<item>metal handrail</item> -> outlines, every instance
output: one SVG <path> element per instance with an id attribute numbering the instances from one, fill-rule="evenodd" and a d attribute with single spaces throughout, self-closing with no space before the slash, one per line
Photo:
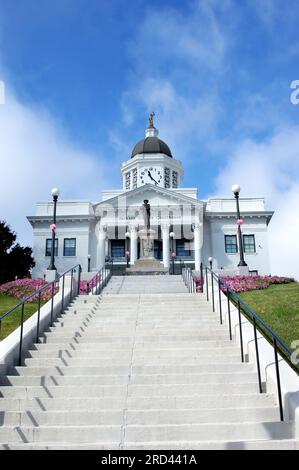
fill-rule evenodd
<path id="1" fill-rule="evenodd" d="M 230 302 L 237 307 L 239 319 L 240 349 L 241 347 L 241 361 L 244 362 L 244 355 L 243 338 L 241 313 L 245 314 L 245 317 L 252 323 L 254 331 L 254 337 L 257 365 L 257 370 L 260 393 L 263 393 L 258 343 L 257 334 L 257 330 L 261 333 L 264 338 L 274 347 L 274 358 L 276 375 L 277 391 L 280 416 L 280 420 L 284 422 L 284 414 L 282 398 L 279 366 L 278 351 L 278 344 L 282 348 L 283 352 L 288 353 L 284 356 L 292 356 L 292 351 L 276 333 L 261 319 L 259 315 L 254 312 L 229 286 L 225 281 L 208 267 L 205 267 L 206 285 L 208 291 L 208 271 L 211 275 L 212 296 L 213 312 L 215 311 L 215 301 L 214 280 L 217 281 L 219 294 L 219 305 L 220 321 L 222 324 L 222 311 L 221 292 L 227 295 L 228 310 L 229 330 L 230 340 L 232 340 L 231 317 Z M 207 300 L 209 300 L 209 294 L 207 291 Z M 264 330 L 266 330 L 267 335 Z"/>
<path id="2" fill-rule="evenodd" d="M 87 283 L 87 289 L 91 294 L 98 295 L 102 292 L 103 288 L 107 285 L 112 275 L 111 271 L 112 270 L 108 268 L 108 263 L 105 263 L 100 270 L 98 270 L 94 276 L 91 281 L 91 287 L 89 283 Z"/>
<path id="3" fill-rule="evenodd" d="M 189 293 L 196 293 L 196 283 L 193 277 L 192 272 L 192 268 L 188 267 L 184 267 L 182 270 L 182 274 L 183 280 L 187 288 Z"/>
<path id="4" fill-rule="evenodd" d="M 65 276 L 69 273 L 71 273 L 71 284 L 70 301 L 77 295 L 79 294 L 80 290 L 81 264 L 78 264 L 72 268 L 71 268 L 62 274 L 57 276 L 55 280 L 47 283 L 43 286 L 25 298 L 13 307 L 0 317 L 0 332 L 1 330 L 1 322 L 12 313 L 16 310 L 21 307 L 21 315 L 19 353 L 19 359 L 18 361 L 19 365 L 22 365 L 22 351 L 23 335 L 23 331 L 25 308 L 25 304 L 29 302 L 34 297 L 38 296 L 37 322 L 36 341 L 37 343 L 39 339 L 40 312 L 41 306 L 41 295 L 44 290 L 51 288 L 51 299 L 50 326 L 52 326 L 53 322 L 54 299 L 55 293 L 55 286 L 59 281 L 62 277 L 62 291 L 61 312 L 62 314 L 64 307 L 64 300 L 65 280 Z M 73 275 L 78 270 L 78 283 L 77 292 L 78 293 L 74 294 L 73 289 Z"/>

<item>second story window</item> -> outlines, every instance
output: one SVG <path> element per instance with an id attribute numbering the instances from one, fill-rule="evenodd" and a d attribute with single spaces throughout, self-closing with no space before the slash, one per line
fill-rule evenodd
<path id="1" fill-rule="evenodd" d="M 225 252 L 229 254 L 236 253 L 238 252 L 237 240 L 237 236 L 235 235 L 225 235 Z"/>
<path id="2" fill-rule="evenodd" d="M 245 235 L 244 233 L 243 238 L 244 253 L 254 253 L 256 252 L 255 241 L 255 235 Z"/>
<path id="3" fill-rule="evenodd" d="M 64 245 L 63 256 L 76 256 L 76 239 L 74 238 L 65 238 L 64 241 Z"/>
<path id="4" fill-rule="evenodd" d="M 52 243 L 52 239 L 46 239 L 46 243 L 45 256 L 51 256 Z M 56 258 L 58 255 L 58 240 L 59 239 L 55 238 L 55 245 L 54 254 Z"/>

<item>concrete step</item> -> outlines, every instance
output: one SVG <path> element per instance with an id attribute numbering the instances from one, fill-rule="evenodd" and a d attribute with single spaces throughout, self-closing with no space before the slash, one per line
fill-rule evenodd
<path id="1" fill-rule="evenodd" d="M 48 335 L 50 336 L 41 339 L 40 346 L 51 349 L 57 348 L 62 349 L 68 348 L 71 350 L 82 349 L 86 350 L 109 345 L 114 349 L 121 344 L 129 345 L 134 344 L 146 347 L 152 346 L 154 348 L 159 344 L 159 348 L 170 347 L 179 343 L 182 344 L 195 344 L 201 348 L 210 347 L 208 348 L 232 347 L 235 343 L 227 338 L 220 340 L 216 340 L 205 337 L 203 340 L 201 336 L 195 335 L 191 337 L 182 335 L 178 336 L 174 335 L 169 335 L 155 336 L 151 335 L 145 336 L 144 335 L 136 337 L 132 335 L 128 336 L 103 336 L 93 340 L 93 338 L 68 338 L 65 340 Z"/>
<path id="2" fill-rule="evenodd" d="M 145 349 L 149 350 L 158 349 L 182 349 L 186 348 L 186 341 L 164 341 L 134 342 L 132 338 L 125 340 L 118 341 L 114 339 L 110 341 L 108 340 L 95 343 L 75 343 L 70 344 L 60 343 L 41 343 L 34 345 L 35 349 L 30 350 L 30 352 L 40 352 L 41 355 L 45 355 L 53 351 L 67 351 L 71 352 L 78 351 L 82 352 L 89 350 L 98 351 L 110 349 L 117 350 L 128 349 L 132 349 L 134 344 L 134 349 Z M 217 350 L 220 352 L 225 352 L 236 350 L 237 347 L 234 342 L 230 341 L 224 342 L 209 342 L 191 341 L 187 343 L 189 349 L 198 349 L 205 350 L 208 348 Z"/>
<path id="3" fill-rule="evenodd" d="M 261 394 L 257 393 L 239 394 L 229 394 L 184 396 L 180 397 L 171 396 L 165 397 L 157 396 L 143 397 L 145 396 L 133 397 L 120 396 L 92 397 L 84 397 L 84 400 L 80 397 L 75 398 L 71 396 L 50 398 L 49 396 L 28 398 L 23 396 L 18 398 L 16 397 L 8 397 L 0 401 L 0 411 L 25 411 L 29 410 L 44 411 L 80 411 L 85 410 L 94 411 L 113 410 L 122 409 L 126 406 L 130 410 L 138 410 L 142 411 L 151 410 L 172 410 L 187 409 L 191 410 L 195 409 L 199 410 L 215 409 L 219 410 L 226 409 L 271 408 L 276 408 L 274 395 L 268 394 Z"/>
<path id="4" fill-rule="evenodd" d="M 118 375 L 106 375 L 102 376 L 94 375 L 72 375 L 62 376 L 57 374 L 49 376 L 8 376 L 0 378 L 0 385 L 3 386 L 63 386 L 70 385 L 74 386 L 91 385 L 119 385 L 129 383 L 129 378 L 128 374 Z M 256 374 L 252 373 L 231 373 L 229 374 L 225 373 L 195 374 L 177 374 L 159 375 L 155 374 L 149 375 L 132 375 L 130 379 L 130 384 L 148 384 L 152 385 L 157 384 L 171 384 L 175 385 L 182 384 L 197 384 L 214 383 L 212 384 L 225 383 L 233 384 L 241 383 L 256 384 L 257 380 Z"/>
<path id="5" fill-rule="evenodd" d="M 163 348 L 158 347 L 154 348 L 150 348 L 137 346 L 138 347 L 134 347 L 133 360 L 141 356 L 146 358 L 157 357 L 161 358 L 166 357 L 181 356 L 206 357 L 231 356 L 238 355 L 239 357 L 239 351 L 237 347 L 227 348 L 199 348 L 195 347 L 191 348 L 177 348 L 173 347 Z M 110 347 L 111 348 L 106 348 L 78 350 L 56 350 L 30 351 L 28 358 L 59 358 L 63 357 L 67 359 L 70 358 L 78 358 L 82 357 L 89 358 L 97 357 L 104 358 L 108 357 L 110 358 L 123 356 L 130 359 L 132 355 L 132 347 L 122 348 L 117 349 Z"/>
<path id="6" fill-rule="evenodd" d="M 65 442 L 76 443 L 100 442 L 119 443 L 121 439 L 121 425 L 85 426 L 60 426 L 42 426 L 38 427 L 22 426 L 22 428 L 16 427 L 10 427 L 6 426 L 0 427 L 0 442 L 5 443 L 5 442 L 14 443 L 38 442 L 42 443 L 44 442 L 61 443 Z"/>
<path id="7" fill-rule="evenodd" d="M 249 363 L 231 363 L 233 364 L 225 363 L 225 369 L 223 364 L 189 365 L 179 366 L 181 365 L 165 366 L 157 364 L 156 366 L 134 366 L 129 364 L 125 366 L 112 366 L 110 365 L 106 367 L 94 366 L 79 366 L 74 367 L 70 366 L 66 367 L 49 366 L 31 367 L 16 367 L 11 370 L 11 375 L 28 376 L 37 376 L 39 377 L 45 375 L 49 376 L 54 375 L 66 376 L 73 375 L 79 375 L 83 376 L 88 375 L 98 375 L 102 376 L 109 375 L 130 375 L 128 373 L 145 375 L 150 374 L 185 374 L 213 373 L 211 372 L 220 373 L 224 372 L 229 373 L 250 372 L 254 371 L 253 365 Z"/>
<path id="8" fill-rule="evenodd" d="M 187 442 L 183 441 L 175 442 L 163 442 L 129 443 L 119 444 L 114 442 L 81 444 L 80 443 L 72 444 L 71 443 L 65 444 L 56 443 L 54 444 L 28 443 L 16 444 L 18 443 L 6 444 L 0 444 L 0 449 L 7 450 L 98 450 L 175 450 L 249 450 L 299 450 L 299 441 L 292 439 L 281 439 L 279 440 L 259 440 L 215 441 L 211 440 L 207 441 L 195 441 Z"/>
<path id="9" fill-rule="evenodd" d="M 142 365 L 199 365 L 215 363 L 221 364 L 232 363 L 240 363 L 240 355 L 228 355 L 224 357 L 221 355 L 216 355 L 212 358 L 208 356 L 204 357 L 200 356 L 196 357 L 192 355 L 177 355 L 163 357 L 151 355 L 147 356 L 142 355 L 134 357 L 133 364 L 141 366 Z M 128 365 L 130 362 L 130 358 L 118 353 L 117 355 L 100 356 L 96 358 L 88 357 L 67 358 L 63 357 L 51 358 L 39 358 L 41 357 L 25 359 L 24 363 L 30 367 L 37 366 L 74 366 L 87 366 L 110 365 L 112 360 L 115 366 Z"/>
<path id="10" fill-rule="evenodd" d="M 72 348 L 56 349 L 42 349 L 29 351 L 27 356 L 28 358 L 41 357 L 77 357 L 83 355 L 86 357 L 104 355 L 110 352 L 117 353 L 128 353 L 133 351 L 133 343 L 118 345 L 114 343 L 108 343 L 103 345 L 100 344 L 92 348 L 86 348 L 81 345 L 73 349 Z M 160 353 L 165 354 L 172 354 L 175 350 L 177 354 L 185 354 L 187 350 L 190 353 L 200 354 L 204 356 L 219 354 L 223 355 L 227 354 L 231 355 L 238 354 L 239 350 L 236 346 L 226 347 L 227 348 L 220 347 L 208 348 L 210 347 L 198 346 L 196 343 L 188 345 L 188 349 L 184 348 L 184 345 L 177 345 L 173 343 L 161 345 L 159 342 L 157 345 L 147 345 L 143 343 L 134 345 L 134 354 L 148 354 L 148 355 Z"/>
<path id="11" fill-rule="evenodd" d="M 3 426 L 59 426 L 57 425 L 67 426 L 92 425 L 90 426 L 103 425 L 122 425 L 125 418 L 126 425 L 154 425 L 158 422 L 162 425 L 174 425 L 212 423 L 235 423 L 241 420 L 244 422 L 252 423 L 261 421 L 272 422 L 277 420 L 278 413 L 278 409 L 270 407 L 268 408 L 259 408 L 239 409 L 237 414 L 234 408 L 220 410 L 216 409 L 198 409 L 146 410 L 127 410 L 124 419 L 124 413 L 122 409 L 114 410 L 88 411 L 88 409 L 82 409 L 82 411 L 31 411 L 27 410 L 22 412 L 12 411 L 0 412 L 1 420 Z"/>
<path id="12" fill-rule="evenodd" d="M 238 423 L 237 427 L 233 423 L 229 424 L 225 423 L 214 423 L 174 425 L 170 425 L 166 426 L 162 425 L 157 426 L 151 425 L 146 425 L 142 426 L 136 425 L 130 425 L 126 427 L 126 442 L 152 442 L 175 441 L 187 442 L 197 440 L 210 440 L 212 435 L 214 440 L 219 440 L 234 441 L 239 440 L 276 439 L 291 438 L 290 426 L 286 423 L 274 422 L 248 423 Z"/>

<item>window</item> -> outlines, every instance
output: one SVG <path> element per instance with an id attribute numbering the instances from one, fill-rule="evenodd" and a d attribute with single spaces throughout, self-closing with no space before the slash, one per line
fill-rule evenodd
<path id="1" fill-rule="evenodd" d="M 186 257 L 191 256 L 190 247 L 190 242 L 184 239 L 180 239 L 182 240 L 176 240 L 176 253 L 177 257 Z"/>
<path id="2" fill-rule="evenodd" d="M 46 243 L 45 256 L 51 256 L 52 243 L 52 239 L 46 239 Z M 57 258 L 58 254 L 58 240 L 59 239 L 55 238 L 55 245 L 54 254 Z"/>
<path id="3" fill-rule="evenodd" d="M 254 253 L 256 252 L 255 241 L 255 236 L 253 235 L 243 235 L 243 240 L 244 252 L 247 253 Z"/>
<path id="4" fill-rule="evenodd" d="M 237 239 L 236 235 L 225 235 L 225 252 L 228 253 L 237 253 L 238 251 L 237 243 Z"/>
<path id="5" fill-rule="evenodd" d="M 66 256 L 76 256 L 76 239 L 74 238 L 65 238 L 64 241 L 64 246 L 63 255 Z"/>
<path id="6" fill-rule="evenodd" d="M 125 256 L 125 240 L 111 240 L 111 257 L 114 258 L 124 258 Z"/>

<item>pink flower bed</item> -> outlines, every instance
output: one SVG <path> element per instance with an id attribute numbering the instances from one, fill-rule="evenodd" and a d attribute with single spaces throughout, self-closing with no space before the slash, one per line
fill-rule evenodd
<path id="1" fill-rule="evenodd" d="M 102 277 L 98 274 L 88 281 L 84 280 L 80 281 L 80 294 L 82 295 L 87 294 L 91 291 L 92 287 L 95 287 L 98 283 Z"/>
<path id="2" fill-rule="evenodd" d="M 284 284 L 294 282 L 294 279 L 286 277 L 276 276 L 223 276 L 222 278 L 229 287 L 231 289 L 236 292 L 243 292 L 253 290 L 257 290 L 269 288 L 268 287 L 273 284 Z M 223 287 L 223 291 L 226 291 L 225 287 Z"/>
<path id="3" fill-rule="evenodd" d="M 3 284 L 0 287 L 0 293 L 7 295 L 12 296 L 20 300 L 22 300 L 35 292 L 47 284 L 43 279 L 37 278 L 39 279 L 23 278 L 25 279 L 20 279 Z M 43 302 L 47 301 L 51 298 L 52 294 L 52 286 L 50 285 L 41 292 L 41 299 Z M 38 294 L 31 298 L 28 302 L 36 302 L 38 299 Z M 55 288 L 54 293 L 58 292 L 58 288 Z"/>
<path id="4" fill-rule="evenodd" d="M 274 284 L 284 284 L 294 282 L 293 278 L 284 277 L 280 276 L 222 276 L 223 281 L 229 286 L 229 288 L 236 292 L 243 292 L 253 290 L 265 289 Z M 196 275 L 194 278 L 196 285 L 196 291 L 199 292 L 201 291 L 201 280 L 200 275 Z M 225 293 L 226 288 L 222 286 L 222 289 Z"/>

